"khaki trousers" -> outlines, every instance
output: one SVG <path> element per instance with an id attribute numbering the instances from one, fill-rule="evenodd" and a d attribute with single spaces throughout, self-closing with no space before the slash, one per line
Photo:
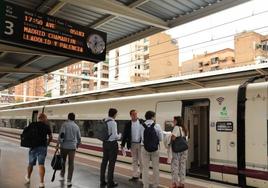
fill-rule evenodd
<path id="1" fill-rule="evenodd" d="M 132 161 L 133 171 L 133 177 L 139 177 L 142 172 L 143 166 L 142 168 L 141 152 L 141 144 L 139 143 L 132 143 L 131 146 L 131 152 L 133 163 Z M 139 170 L 140 167 L 140 172 Z"/>
<path id="2" fill-rule="evenodd" d="M 152 180 L 153 188 L 157 188 L 159 185 L 159 152 L 158 150 L 154 152 L 147 152 L 143 146 L 142 147 L 141 151 L 142 155 L 143 171 L 142 175 L 143 187 L 144 188 L 149 188 L 149 170 L 150 160 L 152 161 L 153 173 Z"/>

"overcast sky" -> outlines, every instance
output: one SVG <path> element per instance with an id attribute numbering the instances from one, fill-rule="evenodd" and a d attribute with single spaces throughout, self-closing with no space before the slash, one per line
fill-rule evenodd
<path id="1" fill-rule="evenodd" d="M 226 48 L 233 48 L 233 35 L 241 32 L 247 30 L 247 31 L 252 30 L 262 34 L 268 34 L 268 0 L 254 0 L 232 8 L 200 19 L 177 27 L 166 32 L 173 37 L 178 39 L 179 51 L 179 63 L 192 58 L 194 54 L 201 54 L 206 51 L 211 52 Z M 188 35 L 201 30 L 205 30 L 200 32 L 196 34 Z M 223 25 L 218 27 L 214 27 L 221 24 L 225 24 Z M 239 20 L 239 21 L 232 22 L 233 20 Z M 206 29 L 212 27 L 214 28 L 206 30 Z M 226 24 L 227 22 L 231 22 L 233 23 Z M 220 40 L 216 40 L 220 38 Z"/>

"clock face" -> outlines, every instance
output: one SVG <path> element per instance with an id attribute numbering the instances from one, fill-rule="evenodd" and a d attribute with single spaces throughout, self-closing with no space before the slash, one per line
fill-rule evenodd
<path id="1" fill-rule="evenodd" d="M 91 36 L 90 34 L 87 40 L 87 46 L 91 51 L 92 53 L 97 55 L 103 53 L 103 52 L 105 49 L 105 43 L 103 39 L 100 35 L 96 34 L 92 34 Z"/>

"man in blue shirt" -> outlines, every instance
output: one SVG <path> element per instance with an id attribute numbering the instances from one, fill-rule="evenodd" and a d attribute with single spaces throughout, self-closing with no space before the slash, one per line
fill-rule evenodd
<path id="1" fill-rule="evenodd" d="M 114 173 L 115 163 L 117 159 L 118 149 L 118 145 L 117 140 L 121 139 L 121 134 L 118 134 L 117 129 L 117 124 L 115 120 L 115 119 L 117 115 L 117 109 L 111 108 L 110 107 L 108 114 L 109 117 L 105 119 L 105 122 L 107 122 L 109 136 L 108 140 L 103 142 L 103 156 L 101 166 L 100 182 L 101 187 L 108 185 L 108 188 L 114 187 L 118 186 L 118 182 L 114 182 Z M 109 161 L 108 170 L 108 181 L 106 184 L 105 177 L 106 168 Z"/>
<path id="2" fill-rule="evenodd" d="M 68 165 L 69 163 L 68 169 L 67 186 L 71 186 L 72 184 L 72 178 L 74 167 L 74 162 L 75 154 L 76 150 L 81 142 L 81 135 L 80 130 L 78 126 L 74 121 L 75 121 L 75 114 L 73 113 L 69 113 L 68 116 L 68 121 L 64 122 L 61 127 L 61 129 L 59 133 L 58 143 L 60 144 L 60 149 L 62 157 L 63 157 L 64 163 L 63 169 L 61 171 L 61 180 L 64 180 L 65 170 L 65 163 L 68 155 Z"/>

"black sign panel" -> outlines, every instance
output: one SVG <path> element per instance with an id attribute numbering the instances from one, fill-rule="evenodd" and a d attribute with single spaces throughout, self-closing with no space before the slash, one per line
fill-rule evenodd
<path id="1" fill-rule="evenodd" d="M 106 40 L 107 36 L 106 33 L 85 27 L 62 19 L 32 11 L 33 10 L 28 9 L 0 0 L 0 42 L 17 46 L 46 52 L 54 54 L 66 56 L 96 62 L 105 60 L 106 50 Z"/>
<path id="2" fill-rule="evenodd" d="M 220 132 L 232 132 L 233 130 L 233 122 L 228 121 L 226 122 L 216 122 L 216 130 Z"/>

